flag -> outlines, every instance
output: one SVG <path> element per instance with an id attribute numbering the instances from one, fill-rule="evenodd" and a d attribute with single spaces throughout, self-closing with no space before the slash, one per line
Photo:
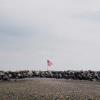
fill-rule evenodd
<path id="1" fill-rule="evenodd" d="M 48 67 L 52 67 L 53 66 L 53 62 L 49 60 L 47 60 L 47 63 Z"/>

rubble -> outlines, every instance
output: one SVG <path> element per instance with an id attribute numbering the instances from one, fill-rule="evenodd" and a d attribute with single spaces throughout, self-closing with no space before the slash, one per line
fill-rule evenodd
<path id="1" fill-rule="evenodd" d="M 15 79 L 30 78 L 38 77 L 43 78 L 53 78 L 62 79 L 60 78 L 66 79 L 81 80 L 86 80 L 95 81 L 99 81 L 100 79 L 100 71 L 90 71 L 92 70 L 84 71 L 74 71 L 70 70 L 66 71 L 34 71 L 25 70 L 21 71 L 5 71 L 7 72 L 3 71 L 0 71 L 0 80 L 6 80 Z"/>

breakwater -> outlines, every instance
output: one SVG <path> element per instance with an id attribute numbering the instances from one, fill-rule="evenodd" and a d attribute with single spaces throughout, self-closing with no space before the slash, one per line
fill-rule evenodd
<path id="1" fill-rule="evenodd" d="M 15 79 L 30 78 L 38 77 L 41 78 L 53 78 L 62 79 L 60 78 L 65 79 L 81 80 L 85 80 L 96 81 L 100 81 L 100 71 L 90 71 L 92 70 L 84 71 L 74 71 L 70 70 L 66 71 L 36 71 L 24 70 L 22 71 L 0 71 L 0 80 L 8 80 Z"/>

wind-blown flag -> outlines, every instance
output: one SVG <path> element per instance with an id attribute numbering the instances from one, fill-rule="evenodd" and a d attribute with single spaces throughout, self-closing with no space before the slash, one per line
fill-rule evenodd
<path id="1" fill-rule="evenodd" d="M 52 67 L 53 66 L 53 62 L 49 60 L 47 60 L 47 63 L 48 67 Z"/>

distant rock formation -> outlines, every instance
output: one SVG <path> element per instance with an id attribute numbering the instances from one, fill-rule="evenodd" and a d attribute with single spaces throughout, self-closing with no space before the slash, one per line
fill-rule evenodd
<path id="1" fill-rule="evenodd" d="M 84 71 L 74 71 L 70 70 L 66 71 L 34 71 L 24 70 L 22 71 L 6 71 L 6 72 L 4 71 L 0 71 L 0 80 L 8 80 L 15 79 L 30 78 L 38 77 L 43 78 L 55 78 L 60 79 L 58 78 L 62 79 L 60 78 L 66 79 L 81 80 L 85 80 L 96 81 L 100 81 L 100 71 L 90 71 L 92 70 Z"/>

